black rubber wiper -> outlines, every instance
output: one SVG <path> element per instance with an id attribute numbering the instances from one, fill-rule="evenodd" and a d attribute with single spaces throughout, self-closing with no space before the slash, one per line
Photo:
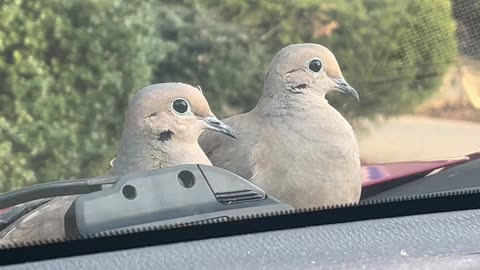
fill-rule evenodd
<path id="1" fill-rule="evenodd" d="M 118 176 L 106 176 L 104 177 L 99 177 L 84 179 L 58 181 L 34 185 L 7 193 L 0 194 L 0 209 L 4 209 L 16 205 L 39 199 L 54 197 L 64 196 L 89 193 L 101 190 L 108 186 L 113 184 L 118 180 Z"/>

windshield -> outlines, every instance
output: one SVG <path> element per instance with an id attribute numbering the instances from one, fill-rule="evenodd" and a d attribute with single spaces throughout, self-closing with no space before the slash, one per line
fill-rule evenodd
<path id="1" fill-rule="evenodd" d="M 378 180 L 392 180 L 422 171 L 422 177 L 450 162 L 469 159 L 467 155 L 480 151 L 480 0 L 397 1 L 391 0 L 257 1 L 186 0 L 182 1 L 124 0 L 55 0 L 47 1 L 13 0 L 0 2 L 0 178 L 0 194 L 35 185 L 63 180 L 106 177 L 110 186 L 122 175 L 185 164 L 200 164 L 222 168 L 254 184 L 242 198 L 264 193 L 295 208 L 357 203 L 362 189 Z M 409 163 L 401 167 L 382 167 L 388 163 L 436 161 L 422 166 Z M 53 205 L 49 209 L 63 209 L 62 215 L 75 198 Z M 0 237 L 14 239 L 14 227 L 8 226 Z M 181 180 L 182 186 L 194 186 L 193 180 Z M 130 197 L 135 198 L 135 190 L 129 190 Z M 230 190 L 222 189 L 221 193 L 225 196 Z"/>

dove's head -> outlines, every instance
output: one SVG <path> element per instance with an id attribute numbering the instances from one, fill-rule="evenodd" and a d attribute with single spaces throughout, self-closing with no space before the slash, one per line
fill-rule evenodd
<path id="1" fill-rule="evenodd" d="M 154 145 L 160 146 L 164 144 L 168 144 L 174 141 L 189 143 L 196 143 L 203 130 L 208 129 L 220 132 L 231 137 L 235 137 L 235 133 L 233 129 L 221 121 L 213 114 L 205 97 L 204 96 L 200 87 L 194 87 L 187 84 L 179 83 L 162 83 L 148 86 L 139 91 L 132 99 L 128 105 L 126 118 L 127 124 L 125 127 L 140 133 L 148 137 L 152 140 Z"/>
<path id="2" fill-rule="evenodd" d="M 284 90 L 293 95 L 297 95 L 312 98 L 324 98 L 327 93 L 331 91 L 338 91 L 353 97 L 358 101 L 359 97 L 357 92 L 344 78 L 338 63 L 333 53 L 327 48 L 321 45 L 312 43 L 305 43 L 303 44 L 293 44 L 285 47 L 276 54 L 271 62 L 269 71 L 265 80 L 265 94 L 271 96 L 275 96 L 279 90 Z"/>

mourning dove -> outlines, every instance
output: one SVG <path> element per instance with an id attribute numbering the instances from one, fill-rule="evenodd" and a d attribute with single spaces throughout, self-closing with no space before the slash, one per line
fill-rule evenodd
<path id="1" fill-rule="evenodd" d="M 222 137 L 207 131 L 200 136 L 199 143 L 214 165 L 231 171 L 249 180 L 276 198 L 297 208 L 352 203 L 359 201 L 361 190 L 361 170 L 358 146 L 352 127 L 336 109 L 331 106 L 325 98 L 326 94 L 332 91 L 339 91 L 358 99 L 358 93 L 345 80 L 335 57 L 331 51 L 322 45 L 308 43 L 290 45 L 283 48 L 274 56 L 265 79 L 263 93 L 255 108 L 249 112 L 224 119 L 224 122 L 234 128 L 237 133 L 237 141 Z"/>
<path id="2" fill-rule="evenodd" d="M 108 174 L 120 175 L 130 172 L 166 167 L 181 164 L 199 164 L 212 165 L 207 157 L 198 144 L 198 138 L 205 129 L 210 129 L 230 137 L 235 138 L 234 130 L 217 119 L 211 111 L 207 102 L 200 89 L 182 83 L 163 83 L 149 86 L 143 89 L 131 100 L 127 109 L 125 125 L 122 138 L 122 143 L 118 155 L 112 163 L 113 167 Z"/>
<path id="3" fill-rule="evenodd" d="M 200 88 L 181 83 L 163 83 L 148 86 L 139 91 L 131 100 L 128 105 L 120 149 L 111 169 L 107 174 L 112 175 L 122 175 L 132 172 L 159 168 L 183 164 L 199 164 L 212 165 L 201 149 L 198 143 L 198 137 L 206 128 L 235 138 L 234 130 L 217 119 L 212 112 Z M 21 218 L 3 230 L 0 236 L 0 244 L 57 238 L 65 237 L 63 218 L 76 196 L 57 197 Z"/>

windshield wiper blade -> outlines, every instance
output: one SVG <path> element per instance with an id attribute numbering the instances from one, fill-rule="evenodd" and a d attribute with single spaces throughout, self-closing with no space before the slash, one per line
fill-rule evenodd
<path id="1" fill-rule="evenodd" d="M 35 185 L 10 192 L 2 194 L 0 194 L 0 209 L 3 209 L 20 204 L 40 199 L 63 196 L 82 194 L 90 193 L 92 192 L 101 190 L 113 184 L 118 180 L 118 176 L 104 176 L 85 179 L 81 179 L 58 181 L 40 184 Z"/>

